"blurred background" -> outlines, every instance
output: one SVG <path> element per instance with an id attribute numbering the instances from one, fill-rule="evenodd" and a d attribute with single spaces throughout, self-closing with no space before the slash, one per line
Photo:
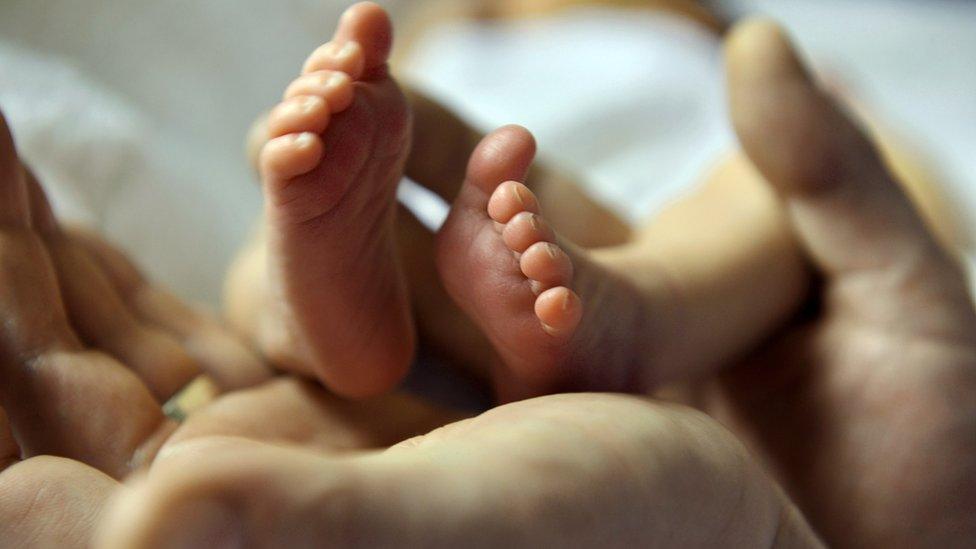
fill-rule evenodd
<path id="1" fill-rule="evenodd" d="M 466 2 L 381 1 L 408 30 L 397 45 L 398 73 L 485 130 L 506 123 L 521 123 L 536 132 L 543 155 L 584 176 L 594 194 L 632 219 L 644 217 L 700 179 L 708 167 L 735 145 L 725 119 L 719 38 L 713 29 L 743 14 L 769 14 L 787 25 L 822 76 L 877 126 L 887 129 L 937 183 L 961 246 L 970 251 L 976 231 L 976 4 L 950 0 L 748 0 L 705 3 L 715 18 L 688 17 L 687 1 L 571 2 L 572 9 L 533 11 L 532 16 L 467 20 L 447 15 Z M 260 193 L 243 151 L 244 137 L 253 119 L 277 100 L 309 51 L 329 38 L 338 14 L 352 2 L 323 0 L 1 0 L 0 5 L 0 101 L 24 156 L 47 184 L 62 215 L 98 228 L 132 254 L 153 277 L 172 286 L 183 296 L 217 304 L 225 266 L 251 230 L 260 209 Z M 505 12 L 519 2 L 478 2 L 483 10 Z M 438 209 L 408 192 L 418 207 Z M 638 11 L 610 6 L 619 3 L 638 5 Z"/>

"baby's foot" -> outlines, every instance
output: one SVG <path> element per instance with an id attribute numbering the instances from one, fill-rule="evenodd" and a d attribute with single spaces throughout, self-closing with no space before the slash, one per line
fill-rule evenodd
<path id="1" fill-rule="evenodd" d="M 648 321 L 652 297 L 571 244 L 561 243 L 542 215 L 534 194 L 522 182 L 536 151 L 532 136 L 523 128 L 512 126 L 500 129 L 485 138 L 472 155 L 465 182 L 439 235 L 438 264 L 447 291 L 489 337 L 504 363 L 493 376 L 502 399 L 514 399 L 559 390 L 645 391 L 652 383 L 650 371 L 643 368 L 652 354 L 651 346 L 663 328 Z"/>
<path id="2" fill-rule="evenodd" d="M 316 375 L 334 391 L 347 396 L 364 396 L 389 390 L 405 373 L 413 354 L 414 338 L 403 277 L 395 255 L 393 232 L 396 208 L 395 194 L 409 147 L 410 114 L 400 90 L 388 74 L 386 62 L 391 46 L 392 28 L 387 14 L 376 4 L 362 2 L 349 9 L 341 19 L 333 40 L 314 51 L 306 62 L 301 75 L 286 88 L 283 101 L 268 115 L 268 138 L 260 157 L 264 191 L 271 313 L 262 322 L 259 336 L 264 351 L 280 366 Z"/>

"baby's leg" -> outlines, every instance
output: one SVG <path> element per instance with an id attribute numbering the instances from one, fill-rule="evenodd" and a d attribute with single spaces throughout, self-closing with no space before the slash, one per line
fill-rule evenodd
<path id="1" fill-rule="evenodd" d="M 748 171 L 722 173 L 699 193 L 672 207 L 635 242 L 618 247 L 586 251 L 557 236 L 532 190 L 520 183 L 534 156 L 534 141 L 524 129 L 508 126 L 486 137 L 472 155 L 464 185 L 439 236 L 438 266 L 449 294 L 486 334 L 502 360 L 492 375 L 502 398 L 510 399 L 563 390 L 648 392 L 665 383 L 711 373 L 754 344 L 793 311 L 804 294 L 807 275 L 773 197 Z"/>
<path id="2" fill-rule="evenodd" d="M 473 151 L 484 135 L 471 127 L 455 113 L 418 91 L 407 88 L 406 93 L 414 113 L 413 148 L 406 166 L 406 175 L 449 202 L 455 199 L 464 179 L 466 166 Z M 628 242 L 633 236 L 632 228 L 615 213 L 589 196 L 575 178 L 548 165 L 537 163 L 524 182 L 536 195 L 546 208 L 549 220 L 560 234 L 583 248 L 591 248 L 613 246 Z"/>

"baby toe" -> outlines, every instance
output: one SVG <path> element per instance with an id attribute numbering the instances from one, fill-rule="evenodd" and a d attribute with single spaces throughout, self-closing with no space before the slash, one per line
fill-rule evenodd
<path id="1" fill-rule="evenodd" d="M 520 257 L 520 268 L 523 274 L 531 280 L 539 282 L 543 288 L 570 284 L 572 280 L 573 272 L 573 265 L 568 255 L 556 244 L 549 242 L 537 242 L 529 247 Z"/>
<path id="2" fill-rule="evenodd" d="M 565 287 L 554 287 L 540 294 L 535 301 L 534 310 L 541 323 L 544 330 L 553 336 L 564 336 L 572 333 L 578 325 L 582 317 L 583 309 L 581 300 L 577 294 Z"/>
<path id="3" fill-rule="evenodd" d="M 324 131 L 328 124 L 330 113 L 326 100 L 316 95 L 300 95 L 286 100 L 275 107 L 269 114 L 267 124 L 267 134 L 269 138 L 276 138 L 287 134 L 307 132 L 318 133 Z"/>
<path id="4" fill-rule="evenodd" d="M 296 134 L 290 134 L 271 139 L 264 147 L 261 154 L 261 166 L 265 174 L 277 179 L 289 179 L 308 172 L 315 168 L 321 160 L 323 152 L 323 144 L 318 135 L 308 132 Z"/>
<path id="5" fill-rule="evenodd" d="M 498 186 L 492 194 L 487 205 L 488 215 L 495 221 L 499 223 L 507 223 L 517 214 L 524 211 L 539 213 L 539 205 L 534 193 L 521 183 L 513 181 L 509 181 Z"/>
<path id="6" fill-rule="evenodd" d="M 353 81 L 348 74 L 342 72 L 330 70 L 319 70 L 301 76 L 292 82 L 286 89 L 284 93 L 285 99 L 301 96 L 315 95 L 324 99 L 332 113 L 340 112 L 346 109 L 352 104 L 354 97 Z"/>
<path id="7" fill-rule="evenodd" d="M 354 80 L 358 80 L 362 75 L 365 69 L 365 59 L 363 50 L 359 43 L 354 41 L 349 41 L 342 43 L 330 41 L 312 52 L 303 66 L 302 72 L 306 74 L 323 70 L 336 71 L 344 73 Z"/>
<path id="8" fill-rule="evenodd" d="M 524 253 L 529 247 L 538 242 L 555 242 L 555 233 L 546 221 L 540 215 L 530 212 L 524 211 L 518 213 L 505 225 L 502 234 L 505 243 L 513 252 Z"/>

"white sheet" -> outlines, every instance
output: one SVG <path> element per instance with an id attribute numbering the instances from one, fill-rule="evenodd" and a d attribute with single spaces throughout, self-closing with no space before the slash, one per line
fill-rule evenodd
<path id="1" fill-rule="evenodd" d="M 259 211 L 260 199 L 241 151 L 243 136 L 255 114 L 273 103 L 308 51 L 327 38 L 344 2 L 321 0 L 230 0 L 142 2 L 127 0 L 6 0 L 0 4 L 0 106 L 7 112 L 24 154 L 53 188 L 59 210 L 97 225 L 136 256 L 152 274 L 188 297 L 217 302 L 224 267 Z M 542 151 L 590 175 L 595 192 L 632 217 L 644 215 L 687 186 L 731 139 L 725 125 L 717 44 L 698 30 L 666 17 L 577 13 L 506 28 L 444 28 L 415 55 L 410 75 L 487 128 L 512 121 L 525 124 L 539 135 Z M 976 212 L 976 100 L 976 6 L 950 2 L 802 0 L 735 2 L 758 7 L 784 18 L 814 57 L 843 70 L 867 100 L 875 103 L 940 161 L 952 196 L 968 213 Z M 976 220 L 969 216 L 971 234 L 976 234 Z"/>

